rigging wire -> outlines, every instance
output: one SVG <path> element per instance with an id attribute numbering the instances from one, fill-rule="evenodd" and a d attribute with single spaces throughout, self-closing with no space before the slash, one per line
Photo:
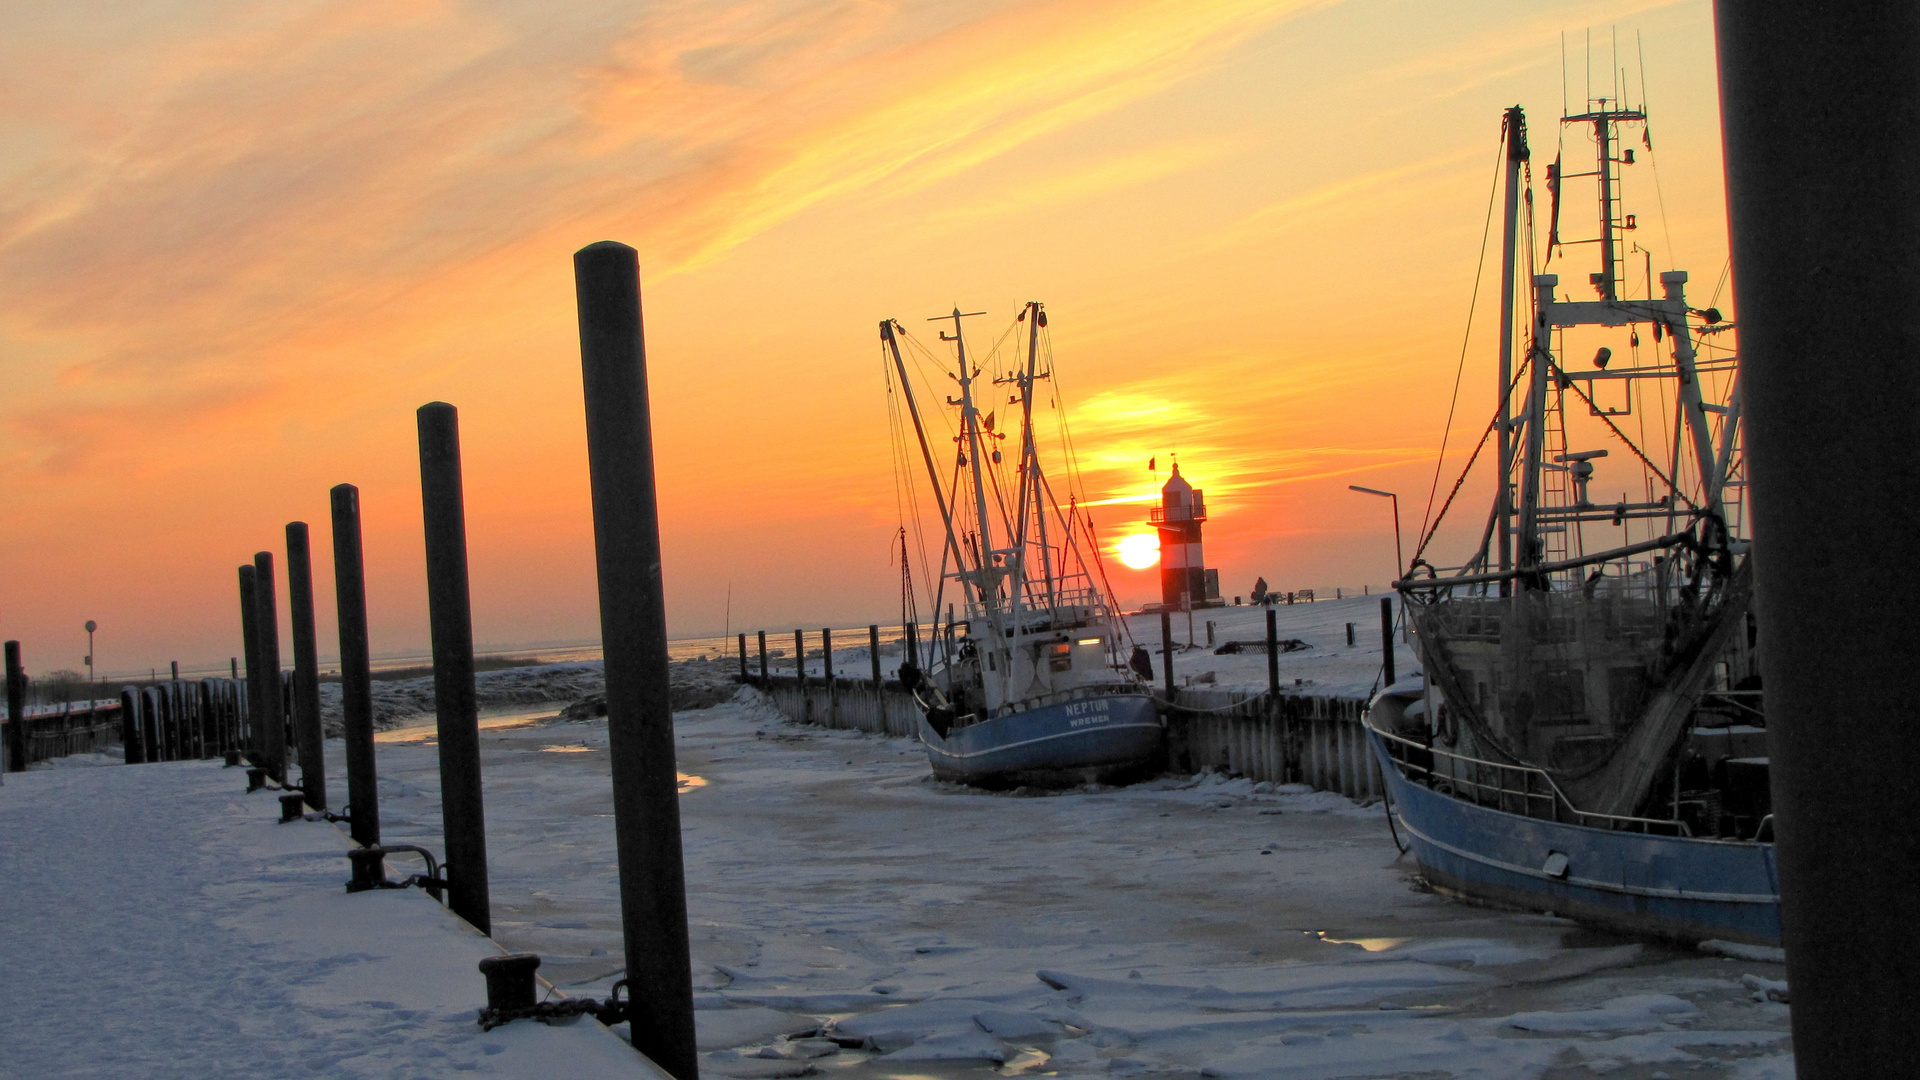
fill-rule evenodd
<path id="1" fill-rule="evenodd" d="M 1479 289 L 1483 278 L 1494 203 L 1498 194 L 1507 141 L 1508 120 L 1503 113 L 1499 143 L 1500 151 L 1496 156 L 1493 182 L 1489 192 L 1482 236 L 1467 318 L 1441 444 L 1420 529 L 1424 533 L 1431 518 L 1434 498 L 1443 468 L 1471 337 Z M 1505 302 L 1512 303 L 1512 297 L 1504 297 Z M 1401 566 L 1397 572 L 1404 573 L 1407 569 Z"/>

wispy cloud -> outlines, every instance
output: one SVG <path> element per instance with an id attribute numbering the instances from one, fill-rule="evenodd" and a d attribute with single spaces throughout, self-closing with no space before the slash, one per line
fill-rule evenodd
<path id="1" fill-rule="evenodd" d="M 13 456 L 70 463 L 83 458 L 99 425 L 34 417 L 90 410 L 102 397 L 156 402 L 182 377 L 226 399 L 235 385 L 289 387 L 308 375 L 377 374 L 371 348 L 407 364 L 432 364 L 432 341 L 477 312 L 496 320 L 514 307 L 515 257 L 534 248 L 564 250 L 584 235 L 620 235 L 641 247 L 651 280 L 711 261 L 817 203 L 860 193 L 896 194 L 968 171 L 1037 137 L 1149 95 L 1203 68 L 1236 43 L 1307 5 L 1256 0 L 1054 0 L 1048 3 L 680 2 L 629 10 L 361 1 L 227 4 L 143 23 L 74 5 L 18 28 L 1 50 L 0 129 L 19 133 L 0 157 L 0 346 L 58 339 L 59 359 L 11 400 Z M 1105 183 L 1143 174 L 1145 163 L 1119 161 Z"/>

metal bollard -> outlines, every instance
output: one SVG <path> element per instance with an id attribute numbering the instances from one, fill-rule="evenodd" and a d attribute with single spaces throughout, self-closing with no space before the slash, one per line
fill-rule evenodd
<path id="1" fill-rule="evenodd" d="M 622 244 L 601 241 L 574 254 L 606 684 L 627 981 L 631 991 L 632 1045 L 680 1080 L 698 1080 L 684 869 L 675 767 L 658 516 L 636 252 Z"/>
<path id="2" fill-rule="evenodd" d="M 479 970 L 486 980 L 488 1009 L 495 1011 L 529 1009 L 537 1002 L 537 986 L 534 973 L 540 967 L 541 959 L 536 953 L 519 953 L 485 958 L 478 962 Z"/>
<path id="3" fill-rule="evenodd" d="M 340 650 L 343 728 L 346 756 L 350 834 L 355 841 L 367 847 L 379 846 L 380 831 L 371 694 L 370 655 L 358 489 L 349 483 L 331 489 L 335 589 Z"/>
<path id="4" fill-rule="evenodd" d="M 228 749 L 224 755 L 224 767 L 238 767 L 241 763 L 241 754 L 239 750 L 235 749 Z"/>
<path id="5" fill-rule="evenodd" d="M 247 779 L 247 786 L 246 791 L 249 793 L 263 789 L 269 772 L 265 767 L 253 766 L 246 769 Z"/>
<path id="6" fill-rule="evenodd" d="M 281 808 L 280 824 L 284 824 L 303 819 L 305 809 L 305 796 L 298 792 L 285 793 L 278 797 Z"/>
<path id="7" fill-rule="evenodd" d="M 382 888 L 390 884 L 385 876 L 384 867 L 385 852 L 376 845 L 352 849 L 347 852 L 351 868 L 351 878 L 346 887 L 347 892 L 354 893 Z"/>
<path id="8" fill-rule="evenodd" d="M 431 402 L 417 411 L 424 525 L 444 829 L 451 909 L 483 933 L 490 935 L 490 897 L 481 776 L 463 492 L 457 411 L 450 403 Z"/>
<path id="9" fill-rule="evenodd" d="M 310 806 L 319 811 L 328 807 L 319 701 L 317 647 L 315 626 L 309 530 L 305 522 L 291 522 L 286 525 L 287 565 L 294 662 L 292 681 L 292 713 L 301 778 L 300 786 Z"/>

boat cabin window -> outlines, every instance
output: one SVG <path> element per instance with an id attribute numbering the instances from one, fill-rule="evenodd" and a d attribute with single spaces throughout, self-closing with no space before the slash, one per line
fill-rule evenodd
<path id="1" fill-rule="evenodd" d="M 1072 648 L 1071 643 L 1064 641 L 1049 644 L 1048 649 L 1050 670 L 1056 672 L 1070 671 L 1072 666 Z"/>

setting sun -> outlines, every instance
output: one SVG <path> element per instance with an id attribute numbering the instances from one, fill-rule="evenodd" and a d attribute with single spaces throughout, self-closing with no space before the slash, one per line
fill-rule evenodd
<path id="1" fill-rule="evenodd" d="M 1122 563 L 1132 569 L 1144 569 L 1157 563 L 1160 557 L 1158 537 L 1152 533 L 1137 533 L 1121 538 L 1117 548 L 1117 554 Z"/>

